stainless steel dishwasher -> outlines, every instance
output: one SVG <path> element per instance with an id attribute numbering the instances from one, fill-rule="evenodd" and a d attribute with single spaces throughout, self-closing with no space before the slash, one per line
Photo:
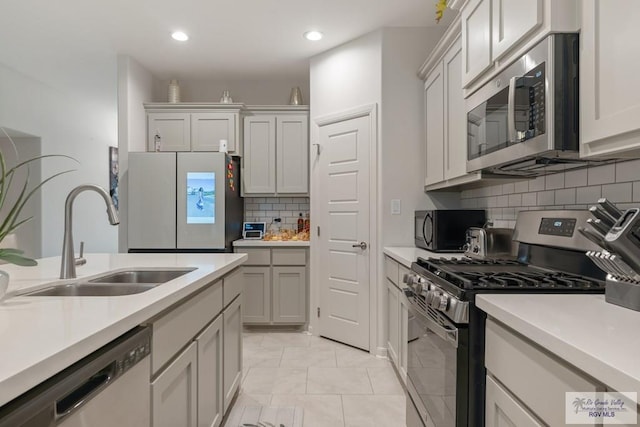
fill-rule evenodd
<path id="1" fill-rule="evenodd" d="M 17 398 L 0 409 L 0 427 L 51 427 L 55 426 L 70 427 L 133 427 L 150 426 L 150 391 L 149 387 L 150 369 L 150 345 L 151 329 L 143 327 L 137 327 Z"/>

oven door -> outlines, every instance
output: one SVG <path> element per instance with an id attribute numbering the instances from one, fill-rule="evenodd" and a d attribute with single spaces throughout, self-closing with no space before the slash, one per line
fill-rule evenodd
<path id="1" fill-rule="evenodd" d="M 422 422 L 425 426 L 446 427 L 457 427 L 456 395 L 458 370 L 458 355 L 459 329 L 444 316 L 431 308 L 421 307 L 420 301 L 421 297 L 414 297 L 409 290 L 409 315 L 415 316 L 416 325 L 419 329 L 418 338 L 408 342 L 407 388 L 412 401 L 416 408 Z"/>

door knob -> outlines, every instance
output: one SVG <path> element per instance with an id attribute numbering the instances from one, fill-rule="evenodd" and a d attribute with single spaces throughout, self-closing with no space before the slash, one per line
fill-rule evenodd
<path id="1" fill-rule="evenodd" d="M 366 242 L 360 242 L 359 244 L 355 244 L 351 246 L 355 248 L 358 247 L 363 250 L 367 249 L 368 246 Z"/>

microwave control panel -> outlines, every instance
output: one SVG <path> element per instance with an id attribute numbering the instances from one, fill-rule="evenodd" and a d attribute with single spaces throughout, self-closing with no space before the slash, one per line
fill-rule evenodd
<path id="1" fill-rule="evenodd" d="M 520 141 L 524 141 L 545 133 L 545 63 L 543 62 L 528 72 L 521 78 L 517 80 L 516 87 L 516 128 L 518 135 Z"/>

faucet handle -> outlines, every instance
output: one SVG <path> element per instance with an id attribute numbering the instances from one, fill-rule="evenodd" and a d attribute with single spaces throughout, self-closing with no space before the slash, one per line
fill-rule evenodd
<path id="1" fill-rule="evenodd" d="M 80 244 L 80 250 L 79 257 L 74 259 L 75 265 L 77 265 L 78 266 L 86 264 L 87 261 L 86 260 L 83 256 L 84 252 L 84 241 L 81 241 Z"/>

